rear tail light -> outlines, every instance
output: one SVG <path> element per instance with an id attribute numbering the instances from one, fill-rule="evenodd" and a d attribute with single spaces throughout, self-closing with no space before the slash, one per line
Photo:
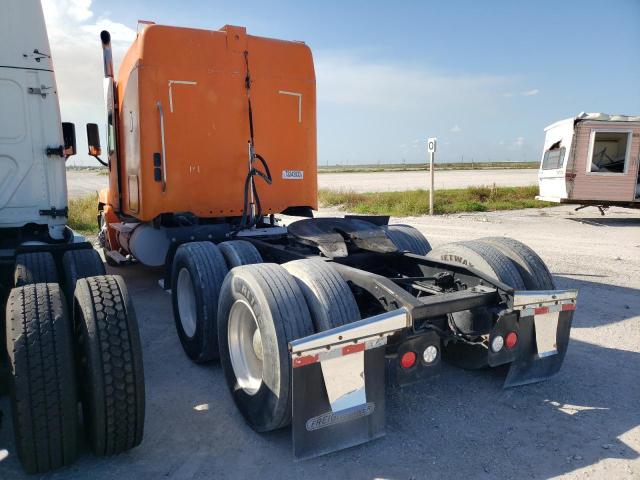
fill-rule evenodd
<path id="1" fill-rule="evenodd" d="M 516 332 L 510 332 L 506 335 L 505 340 L 505 344 L 508 349 L 513 349 L 517 344 L 518 340 L 518 336 Z"/>
<path id="2" fill-rule="evenodd" d="M 415 365 L 416 361 L 416 354 L 412 351 L 408 351 L 403 354 L 400 361 L 402 368 L 406 369 L 410 368 Z"/>
<path id="3" fill-rule="evenodd" d="M 497 335 L 492 339 L 491 344 L 491 350 L 495 353 L 499 352 L 503 347 L 505 342 L 504 343 L 504 339 L 501 335 Z"/>
<path id="4" fill-rule="evenodd" d="M 437 347 L 433 345 L 428 345 L 423 352 L 423 359 L 426 364 L 430 364 L 434 362 L 437 358 L 438 354 L 438 349 Z"/>

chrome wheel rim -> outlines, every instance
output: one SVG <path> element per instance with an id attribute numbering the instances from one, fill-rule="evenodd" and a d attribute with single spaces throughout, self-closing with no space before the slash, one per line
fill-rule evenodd
<path id="1" fill-rule="evenodd" d="M 262 384 L 263 362 L 263 346 L 260 331 L 253 310 L 244 300 L 237 300 L 232 306 L 229 316 L 228 333 L 228 341 L 231 364 L 239 387 L 243 389 L 248 395 L 254 395 L 260 388 Z"/>
<path id="2" fill-rule="evenodd" d="M 177 282 L 177 294 L 178 310 L 180 321 L 183 331 L 187 337 L 192 338 L 195 334 L 197 322 L 197 311 L 195 294 L 190 274 L 186 268 L 182 268 L 179 272 Z"/>

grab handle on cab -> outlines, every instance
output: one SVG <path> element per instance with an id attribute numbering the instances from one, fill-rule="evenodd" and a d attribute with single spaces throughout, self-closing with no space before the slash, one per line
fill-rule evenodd
<path id="1" fill-rule="evenodd" d="M 161 101 L 157 101 L 156 105 L 159 112 L 160 120 L 161 146 L 162 156 L 161 160 L 162 170 L 162 193 L 166 192 L 167 177 L 166 160 L 165 134 L 164 119 L 164 113 Z"/>

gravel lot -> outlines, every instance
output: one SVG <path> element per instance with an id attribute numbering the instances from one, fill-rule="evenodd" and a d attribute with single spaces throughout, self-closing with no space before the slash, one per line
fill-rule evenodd
<path id="1" fill-rule="evenodd" d="M 424 232 L 433 245 L 490 235 L 509 235 L 532 246 L 547 262 L 560 288 L 578 288 L 580 292 L 569 351 L 560 374 L 546 382 L 507 390 L 501 388 L 503 377 L 499 371 L 469 372 L 445 366 L 441 375 L 429 381 L 387 393 L 387 435 L 380 440 L 298 464 L 292 460 L 290 430 L 260 435 L 249 429 L 232 403 L 218 363 L 202 366 L 191 364 L 181 349 L 174 327 L 169 296 L 157 287 L 158 272 L 134 266 L 110 270 L 125 276 L 141 323 L 147 390 L 147 412 L 145 438 L 140 448 L 113 458 L 96 458 L 83 450 L 75 465 L 47 477 L 56 479 L 259 478 L 381 478 L 400 479 L 423 478 L 582 478 L 639 479 L 640 471 L 640 213 L 614 208 L 603 218 L 593 208 L 574 213 L 568 206 L 549 209 L 404 219 Z M 0 446 L 10 449 L 10 458 L 0 464 L 0 477 L 4 480 L 25 478 L 15 455 L 10 420 L 0 432 Z M 3 397 L 0 406 L 8 413 L 8 398 Z"/>
<path id="2" fill-rule="evenodd" d="M 430 181 L 428 172 L 422 171 L 402 172 L 339 173 L 324 173 L 318 175 L 319 188 L 325 188 L 337 190 L 343 189 L 359 192 L 382 191 L 397 191 L 415 189 L 427 189 Z M 514 186 L 523 186 L 534 185 L 538 182 L 536 169 L 498 169 L 494 170 L 460 170 L 436 171 L 435 178 L 436 189 L 450 189 L 481 185 Z M 97 173 L 74 170 L 67 170 L 69 196 L 73 198 L 96 192 L 108 185 L 108 177 Z"/>

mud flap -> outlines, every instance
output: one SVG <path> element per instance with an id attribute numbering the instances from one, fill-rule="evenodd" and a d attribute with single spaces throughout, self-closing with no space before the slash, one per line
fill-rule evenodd
<path id="1" fill-rule="evenodd" d="M 303 338 L 290 343 L 292 366 L 292 430 L 294 455 L 297 460 L 315 457 L 367 442 L 385 435 L 385 350 L 388 336 L 408 326 L 409 318 L 406 309 L 399 309 Z"/>
<path id="2" fill-rule="evenodd" d="M 323 368 L 319 362 L 293 369 L 293 397 L 292 401 L 293 425 L 292 430 L 295 459 L 310 458 L 361 444 L 385 435 L 385 346 L 381 346 L 361 352 L 362 368 L 360 373 L 364 388 L 361 392 L 352 391 L 352 401 L 347 401 L 340 405 L 340 401 L 331 402 L 323 378 Z"/>
<path id="3" fill-rule="evenodd" d="M 504 384 L 505 388 L 543 381 L 556 374 L 561 368 L 568 346 L 577 293 L 576 291 L 557 292 L 552 292 L 552 298 L 540 296 L 537 300 L 543 300 L 532 304 L 522 305 L 518 322 L 518 347 L 516 351 Z M 523 302 L 522 295 L 518 298 L 520 292 L 516 292 L 514 303 Z M 528 296 L 532 294 L 542 294 L 542 292 L 527 292 Z"/>

